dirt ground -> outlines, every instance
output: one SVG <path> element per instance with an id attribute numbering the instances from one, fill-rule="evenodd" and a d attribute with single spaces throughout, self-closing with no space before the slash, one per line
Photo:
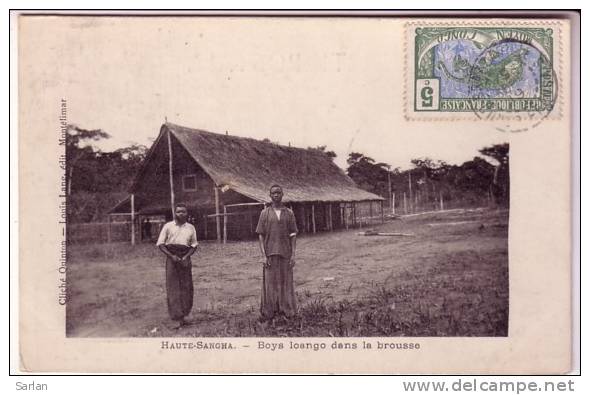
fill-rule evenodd
<path id="1" fill-rule="evenodd" d="M 391 220 L 370 228 L 377 231 L 411 233 L 409 237 L 357 235 L 360 229 L 305 235 L 298 238 L 294 277 L 300 313 L 296 319 L 264 326 L 257 322 L 262 274 L 260 255 L 256 241 L 223 244 L 203 243 L 193 259 L 194 305 L 190 318 L 195 323 L 179 330 L 172 329 L 166 306 L 164 257 L 154 245 L 143 244 L 133 247 L 128 244 L 70 246 L 68 253 L 68 274 L 67 335 L 77 337 L 200 336 L 508 336 L 508 211 L 487 209 L 442 212 Z"/>

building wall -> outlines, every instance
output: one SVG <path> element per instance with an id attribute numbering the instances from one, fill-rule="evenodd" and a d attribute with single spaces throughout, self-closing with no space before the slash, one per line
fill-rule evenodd
<path id="1" fill-rule="evenodd" d="M 158 144 L 155 148 L 150 161 L 145 164 L 145 171 L 142 177 L 138 181 L 136 193 L 136 210 L 146 206 L 162 205 L 164 207 L 169 206 L 169 191 L 168 178 L 167 155 L 164 144 Z"/>
<path id="2" fill-rule="evenodd" d="M 184 148 L 172 137 L 173 145 L 173 172 L 175 200 L 178 202 L 182 202 L 192 207 L 201 210 L 206 210 L 215 207 L 214 182 L 194 160 Z M 196 180 L 196 191 L 186 190 L 183 187 L 183 176 L 195 176 Z"/>
<path id="3" fill-rule="evenodd" d="M 214 182 L 192 158 L 184 148 L 172 136 L 173 173 L 175 201 L 184 203 L 193 208 L 205 210 L 215 207 L 214 192 Z M 170 190 L 168 149 L 166 136 L 163 136 L 159 143 L 155 148 L 151 159 L 147 164 L 143 176 L 139 181 L 136 196 L 139 209 L 149 207 L 157 207 L 166 208 L 170 207 Z M 187 190 L 183 188 L 183 176 L 194 175 L 196 179 L 196 190 Z"/>

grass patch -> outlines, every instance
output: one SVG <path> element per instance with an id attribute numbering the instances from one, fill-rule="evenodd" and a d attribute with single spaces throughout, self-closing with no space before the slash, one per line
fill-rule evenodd
<path id="1" fill-rule="evenodd" d="M 238 315 L 220 311 L 206 317 L 199 324 L 198 336 L 265 337 L 360 337 L 383 336 L 391 337 L 410 336 L 508 336 L 508 288 L 507 265 L 499 265 L 471 252 L 453 257 L 441 256 L 438 264 L 423 273 L 404 272 L 400 276 L 387 278 L 386 283 L 377 285 L 364 296 L 353 299 L 332 300 L 330 296 L 320 295 L 312 296 L 299 307 L 299 315 L 288 320 L 281 317 L 266 325 L 258 323 L 255 314 Z M 212 333 L 206 328 L 216 328 Z"/>
<path id="2" fill-rule="evenodd" d="M 508 336 L 508 212 L 484 211 L 477 218 L 484 226 L 460 225 L 447 229 L 428 226 L 434 220 L 430 217 L 388 222 L 378 229 L 388 232 L 414 233 L 414 238 L 382 238 L 358 236 L 356 230 L 319 234 L 312 237 L 302 237 L 298 245 L 295 279 L 299 314 L 290 320 L 278 319 L 272 324 L 264 325 L 258 322 L 262 275 L 258 247 L 256 241 L 225 244 L 203 243 L 193 260 L 193 277 L 195 288 L 194 308 L 190 318 L 196 323 L 177 331 L 172 330 L 166 307 L 164 258 L 154 245 L 145 244 L 132 247 L 127 244 L 71 246 L 68 250 L 66 329 L 69 337 L 128 337 L 138 336 L 161 337 L 267 337 L 426 336 Z"/>

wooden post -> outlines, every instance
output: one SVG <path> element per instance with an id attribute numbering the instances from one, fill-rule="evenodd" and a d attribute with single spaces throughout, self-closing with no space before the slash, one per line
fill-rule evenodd
<path id="1" fill-rule="evenodd" d="M 131 208 L 131 244 L 135 246 L 135 203 L 134 194 L 131 194 L 130 200 Z"/>
<path id="2" fill-rule="evenodd" d="M 373 201 L 368 202 L 370 203 L 369 216 L 369 223 L 372 223 L 373 217 Z"/>
<path id="3" fill-rule="evenodd" d="M 329 203 L 328 208 L 328 228 L 331 232 L 333 230 L 332 215 L 332 205 L 333 204 Z"/>
<path id="4" fill-rule="evenodd" d="M 404 192 L 403 195 L 403 199 L 404 213 L 407 214 L 408 212 L 407 207 L 406 192 Z"/>
<path id="5" fill-rule="evenodd" d="M 112 241 L 112 232 L 111 225 L 112 217 L 109 213 L 108 218 L 107 236 L 107 242 L 110 244 Z"/>
<path id="6" fill-rule="evenodd" d="M 362 215 L 359 215 L 357 221 L 357 222 L 359 229 L 362 228 Z M 355 202 L 355 220 L 357 217 L 357 205 Z"/>
<path id="7" fill-rule="evenodd" d="M 299 212 L 301 224 L 301 233 L 305 233 L 306 232 L 306 228 L 305 213 L 304 203 L 303 202 L 300 206 Z"/>
<path id="8" fill-rule="evenodd" d="M 312 204 L 312 231 L 314 235 L 316 232 L 316 225 L 315 210 L 315 206 L 316 205 Z"/>
<path id="9" fill-rule="evenodd" d="M 391 212 L 393 214 L 395 214 L 395 193 L 392 194 L 391 209 L 392 209 Z"/>
<path id="10" fill-rule="evenodd" d="M 228 218 L 227 213 L 227 209 L 225 205 L 224 204 L 223 210 L 224 214 L 223 221 L 223 244 L 226 244 L 227 240 L 227 220 Z"/>
<path id="11" fill-rule="evenodd" d="M 253 235 L 254 233 L 253 222 L 253 218 L 252 220 L 253 213 L 251 207 L 248 207 L 248 213 L 250 229 L 250 234 Z"/>
<path id="12" fill-rule="evenodd" d="M 221 244 L 221 234 L 220 213 L 220 207 L 219 194 L 219 190 L 216 185 L 215 187 L 214 185 L 215 201 L 215 210 L 216 218 L 215 216 L 216 224 L 216 232 L 217 242 Z"/>
<path id="13" fill-rule="evenodd" d="M 410 208 L 411 210 L 412 200 L 412 190 L 411 173 L 411 169 L 408 174 L 409 178 L 408 177 L 409 193 L 409 198 Z"/>
<path id="14" fill-rule="evenodd" d="M 391 180 L 391 176 L 390 167 L 389 165 L 387 166 L 388 170 L 388 184 L 389 198 L 389 202 L 392 206 L 392 213 L 394 213 L 393 202 L 394 204 L 394 192 L 392 195 Z"/>
<path id="15" fill-rule="evenodd" d="M 384 221 L 384 203 L 382 200 L 381 202 L 380 208 L 381 212 L 381 222 L 383 225 Z"/>
<path id="16" fill-rule="evenodd" d="M 169 161 L 169 171 L 170 193 L 170 201 L 171 207 L 172 217 L 173 221 L 175 217 L 175 206 L 174 208 L 175 202 L 174 188 L 173 173 L 173 160 L 171 142 L 171 135 L 169 130 L 168 129 L 167 136 L 168 143 Z"/>
<path id="17" fill-rule="evenodd" d="M 440 209 L 441 211 L 444 210 L 444 204 L 442 192 L 443 191 L 439 191 L 440 201 Z"/>
<path id="18" fill-rule="evenodd" d="M 348 229 L 348 204 L 346 203 L 344 203 L 343 212 L 343 222 L 345 229 L 349 230 Z"/>
<path id="19" fill-rule="evenodd" d="M 206 213 L 203 214 L 204 224 L 204 239 L 207 240 L 208 238 L 208 227 L 207 229 L 208 218 Z"/>

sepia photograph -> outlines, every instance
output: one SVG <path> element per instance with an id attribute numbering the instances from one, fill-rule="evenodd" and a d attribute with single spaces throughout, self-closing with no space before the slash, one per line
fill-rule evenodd
<path id="1" fill-rule="evenodd" d="M 564 19 L 368 16 L 351 17 L 287 15 L 89 14 L 20 14 L 13 20 L 18 34 L 21 207 L 21 246 L 38 233 L 37 248 L 20 250 L 20 324 L 22 365 L 34 371 L 162 372 L 493 373 L 564 371 L 570 364 L 570 94 L 569 21 Z M 290 362 L 277 367 L 277 360 L 287 356 Z M 52 343 L 56 353 L 41 352 Z"/>
<path id="2" fill-rule="evenodd" d="M 473 152 L 473 159 L 451 164 L 436 158 L 434 148 L 406 164 L 405 169 L 372 159 L 370 152 L 348 152 L 344 169 L 335 162 L 337 155 L 328 144 L 305 149 L 270 141 L 204 131 L 167 123 L 162 126 L 151 147 L 133 145 L 106 152 L 92 147 L 109 134 L 101 129 L 90 130 L 70 125 L 66 171 L 68 184 L 67 217 L 68 264 L 66 322 L 67 336 L 411 336 L 506 336 L 508 332 L 508 278 L 509 144 L 491 144 Z"/>

